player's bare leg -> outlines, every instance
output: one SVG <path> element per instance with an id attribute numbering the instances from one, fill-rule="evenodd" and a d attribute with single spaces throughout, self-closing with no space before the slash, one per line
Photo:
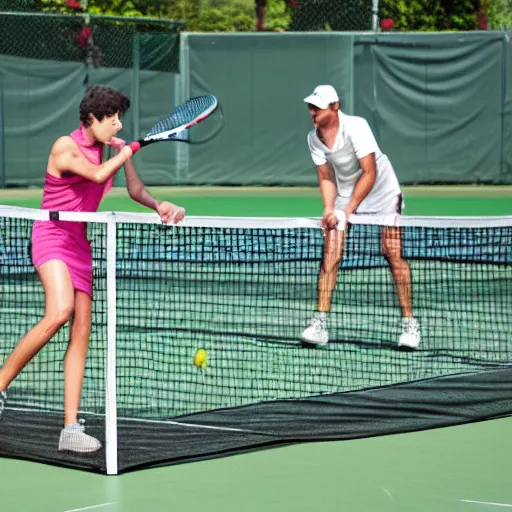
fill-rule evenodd
<path id="1" fill-rule="evenodd" d="M 27 364 L 43 347 L 65 323 L 69 321 L 72 315 L 74 307 L 73 287 L 67 266 L 64 262 L 57 260 L 50 260 L 42 265 L 38 270 L 39 275 L 45 291 L 45 315 L 20 341 L 0 370 L 0 416 L 5 405 L 7 388 Z"/>
<path id="2" fill-rule="evenodd" d="M 0 390 L 4 391 L 25 366 L 41 349 L 62 326 L 70 320 L 74 307 L 73 288 L 67 265 L 60 260 L 52 260 L 45 263 L 39 268 L 38 272 L 45 291 L 45 314 L 42 320 L 27 333 L 20 341 L 5 363 L 0 371 Z"/>
<path id="3" fill-rule="evenodd" d="M 92 307 L 90 295 L 78 290 L 75 294 L 75 311 L 71 328 L 70 339 L 64 360 L 64 425 L 76 424 L 82 388 L 87 353 L 91 328 Z"/>
<path id="4" fill-rule="evenodd" d="M 332 297 L 336 284 L 338 275 L 338 270 L 342 257 L 345 238 L 345 230 L 331 229 L 325 231 L 325 235 L 323 255 L 318 282 L 318 312 L 330 312 Z"/>
<path id="5" fill-rule="evenodd" d="M 310 324 L 303 332 L 301 337 L 307 343 L 324 345 L 328 343 L 328 332 L 326 324 L 326 314 L 330 311 L 333 293 L 337 281 L 339 264 L 342 258 L 345 239 L 346 230 L 330 229 L 324 231 L 324 243 L 323 254 L 318 281 L 318 305 L 317 312 L 311 320 Z"/>
<path id="6" fill-rule="evenodd" d="M 64 361 L 64 428 L 61 432 L 59 443 L 59 450 L 73 451 L 79 453 L 89 453 L 101 449 L 101 443 L 93 437 L 85 434 L 83 424 L 78 421 L 78 413 L 91 328 L 92 314 L 92 299 L 87 293 L 80 291 L 75 291 L 75 310 L 71 328 L 70 339 Z"/>
<path id="7" fill-rule="evenodd" d="M 398 343 L 399 346 L 405 346 L 411 348 L 416 348 L 420 345 L 421 337 L 419 327 L 417 322 L 413 315 L 412 299 L 411 273 L 409 264 L 404 260 L 402 255 L 401 232 L 400 228 L 392 227 L 384 227 L 382 230 L 382 248 L 384 256 L 388 262 L 394 280 L 402 314 L 402 331 Z"/>

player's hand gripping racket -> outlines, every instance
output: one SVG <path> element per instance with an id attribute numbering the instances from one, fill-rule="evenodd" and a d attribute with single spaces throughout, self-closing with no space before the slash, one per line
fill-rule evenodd
<path id="1" fill-rule="evenodd" d="M 218 121 L 216 129 L 205 138 L 198 140 L 191 140 L 189 136 L 188 129 L 200 123 L 209 117 L 217 110 L 221 111 L 216 97 L 212 95 L 205 95 L 196 97 L 190 99 L 184 103 L 174 108 L 166 118 L 158 122 L 147 134 L 144 138 L 128 144 L 134 153 L 143 147 L 156 142 L 167 141 L 194 143 L 198 144 L 207 142 L 216 136 L 222 127 L 221 120 Z"/>

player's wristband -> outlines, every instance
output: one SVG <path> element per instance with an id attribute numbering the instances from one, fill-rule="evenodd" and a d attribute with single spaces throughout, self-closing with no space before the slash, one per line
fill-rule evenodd
<path id="1" fill-rule="evenodd" d="M 140 150 L 141 146 L 139 142 L 135 141 L 129 144 L 130 149 L 132 150 L 132 154 L 134 154 L 138 151 Z"/>

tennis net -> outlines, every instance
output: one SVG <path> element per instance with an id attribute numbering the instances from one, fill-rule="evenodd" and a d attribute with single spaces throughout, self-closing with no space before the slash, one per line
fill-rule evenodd
<path id="1" fill-rule="evenodd" d="M 81 404 L 82 414 L 107 449 L 85 459 L 61 453 L 49 441 L 26 443 L 30 428 L 44 423 L 47 440 L 58 433 L 63 405 L 62 362 L 70 330 L 63 329 L 22 372 L 9 389 L 8 408 L 0 423 L 0 455 L 24 457 L 112 473 L 144 466 L 208 456 L 281 442 L 356 437 L 457 423 L 512 413 L 512 217 L 488 218 L 352 217 L 328 322 L 331 341 L 324 349 L 302 345 L 300 335 L 314 311 L 324 238 L 317 219 L 189 218 L 179 226 L 163 226 L 155 215 L 119 213 L 78 214 L 60 212 L 60 221 L 87 221 L 94 262 L 93 328 Z M 30 258 L 30 237 L 33 220 L 49 220 L 49 212 L 0 207 L 0 361 L 4 360 L 22 336 L 44 313 L 44 293 Z M 382 228 L 400 226 L 403 255 L 411 267 L 414 312 L 422 331 L 422 343 L 416 352 L 399 350 L 397 343 L 401 327 L 401 315 L 395 287 L 381 244 Z M 205 349 L 208 363 L 202 368 L 193 364 L 198 349 Z"/>

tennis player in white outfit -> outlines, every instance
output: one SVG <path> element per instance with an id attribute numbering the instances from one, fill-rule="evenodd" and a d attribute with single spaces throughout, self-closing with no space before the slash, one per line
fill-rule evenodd
<path id="1" fill-rule="evenodd" d="M 342 259 L 346 230 L 337 230 L 338 221 L 345 222 L 353 214 L 387 214 L 402 213 L 402 193 L 394 170 L 387 156 L 382 153 L 366 120 L 360 117 L 346 115 L 340 111 L 339 96 L 331 85 L 320 85 L 305 99 L 315 128 L 308 135 L 308 142 L 313 162 L 317 166 L 320 188 L 324 207 L 322 221 L 325 237 L 322 262 L 318 283 L 318 310 L 313 316 L 309 325 L 302 333 L 302 339 L 307 343 L 325 345 L 329 341 L 327 319 L 336 282 L 339 264 Z M 420 330 L 412 310 L 411 277 L 409 264 L 402 257 L 400 228 L 383 226 L 381 236 L 383 253 L 389 265 L 395 283 L 402 314 L 402 329 L 397 345 L 414 349 L 419 346 L 421 339 Z"/>

